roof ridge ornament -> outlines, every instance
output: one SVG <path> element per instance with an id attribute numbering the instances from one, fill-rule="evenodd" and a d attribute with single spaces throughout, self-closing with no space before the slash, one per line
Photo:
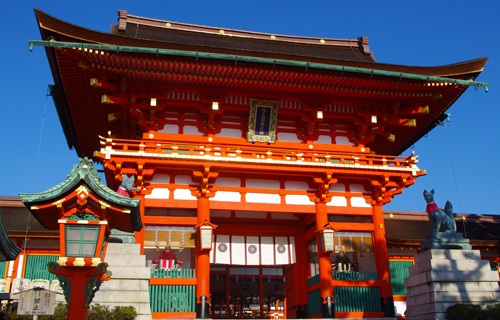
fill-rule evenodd
<path id="1" fill-rule="evenodd" d="M 93 165 L 92 160 L 87 157 L 83 157 L 85 158 L 79 158 L 79 163 L 74 165 L 70 173 L 70 174 L 66 176 L 69 178 L 77 174 L 79 174 L 82 179 L 88 174 L 89 174 L 99 180 L 101 180 L 101 178 L 98 173 L 97 168 Z"/>

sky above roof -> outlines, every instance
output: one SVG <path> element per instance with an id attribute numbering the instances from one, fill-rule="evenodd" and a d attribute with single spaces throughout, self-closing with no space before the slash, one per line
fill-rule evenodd
<path id="1" fill-rule="evenodd" d="M 407 65 L 435 66 L 455 63 L 486 56 L 490 57 L 483 72 L 476 81 L 490 83 L 490 92 L 470 87 L 448 111 L 451 121 L 439 126 L 401 155 L 408 156 L 413 150 L 419 157 L 419 168 L 427 170 L 428 175 L 417 179 L 415 183 L 383 208 L 387 210 L 425 211 L 425 202 L 422 195 L 424 189 L 435 189 L 437 206 L 443 207 L 447 199 L 451 201 L 457 213 L 500 214 L 496 199 L 500 198 L 499 169 L 500 150 L 492 142 L 499 139 L 500 97 L 494 74 L 500 69 L 500 35 L 497 21 L 500 3 L 492 0 L 474 4 L 469 1 L 368 1 L 364 2 L 334 1 L 181 1 L 152 1 L 148 3 L 133 1 L 94 1 L 76 2 L 55 0 L 43 2 L 27 1 L 3 1 L 0 7 L 3 13 L 4 41 L 0 55 L 2 59 L 0 86 L 3 96 L 1 107 L 4 118 L 0 130 L 3 138 L 0 144 L 2 156 L 0 160 L 1 168 L 0 196 L 45 191 L 64 180 L 78 160 L 75 150 L 69 150 L 51 97 L 47 97 L 47 87 L 53 80 L 44 49 L 38 46 L 29 52 L 28 40 L 41 40 L 33 9 L 36 7 L 60 19 L 91 29 L 108 32 L 111 24 L 117 23 L 117 10 L 122 9 L 133 15 L 193 24 L 279 34 L 331 38 L 354 39 L 366 35 L 369 39 L 369 47 L 378 62 Z"/>

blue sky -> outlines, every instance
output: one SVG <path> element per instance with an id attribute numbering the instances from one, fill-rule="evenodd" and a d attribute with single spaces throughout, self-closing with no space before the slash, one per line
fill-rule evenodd
<path id="1" fill-rule="evenodd" d="M 0 4 L 4 33 L 1 52 L 1 108 L 4 120 L 0 126 L 1 174 L 0 195 L 13 195 L 43 191 L 63 181 L 78 159 L 75 151 L 69 150 L 51 99 L 46 97 L 47 85 L 53 83 L 52 77 L 44 50 L 40 46 L 29 52 L 28 40 L 39 40 L 40 36 L 33 11 L 33 6 L 63 20 L 92 29 L 108 32 L 111 24 L 117 23 L 117 9 L 127 10 L 130 14 L 180 22 L 271 33 L 332 38 L 355 39 L 360 36 L 368 36 L 370 48 L 378 62 L 408 65 L 423 65 L 430 66 L 450 64 L 490 55 L 486 68 L 476 81 L 490 83 L 490 93 L 485 93 L 484 89 L 470 88 L 449 110 L 451 121 L 444 126 L 437 127 L 402 155 L 407 156 L 414 150 L 419 157 L 419 167 L 427 170 L 428 175 L 417 179 L 416 184 L 404 190 L 403 194 L 395 197 L 392 203 L 385 206 L 385 210 L 426 211 L 422 190 L 434 188 L 436 201 L 440 207 L 449 199 L 453 204 L 456 212 L 490 214 L 500 214 L 500 207 L 496 204 L 500 193 L 499 147 L 492 142 L 499 140 L 498 125 L 500 118 L 500 96 L 495 74 L 499 71 L 500 36 L 498 18 L 500 2 L 491 0 L 474 3 L 466 1 L 208 1 L 88 1 L 4 1 Z M 39 157 L 38 153 L 43 118 L 44 124 Z M 454 169 L 451 168 L 450 151 Z"/>

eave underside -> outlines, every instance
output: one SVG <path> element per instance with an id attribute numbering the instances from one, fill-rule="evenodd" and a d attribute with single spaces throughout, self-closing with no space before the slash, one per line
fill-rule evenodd
<path id="1" fill-rule="evenodd" d="M 467 85 L 440 82 L 436 84 L 423 80 L 414 80 L 377 75 L 318 69 L 306 67 L 273 65 L 258 63 L 232 61 L 182 56 L 166 57 L 150 54 L 84 50 L 71 49 L 57 50 L 46 48 L 57 84 L 61 78 L 59 91 L 64 92 L 64 99 L 58 99 L 56 107 L 63 122 L 69 146 L 75 147 L 79 155 L 91 157 L 93 152 L 99 149 L 98 135 L 104 136 L 107 132 L 120 133 L 126 125 L 122 120 L 109 122 L 108 115 L 123 109 L 118 105 L 102 105 L 101 97 L 110 91 L 89 87 L 90 79 L 102 77 L 118 85 L 123 78 L 127 79 L 127 86 L 140 90 L 149 87 L 164 94 L 168 91 L 190 92 L 198 94 L 206 92 L 243 97 L 277 99 L 285 97 L 297 101 L 313 100 L 321 103 L 341 104 L 354 106 L 358 116 L 366 116 L 370 111 L 369 104 L 377 105 L 372 111 L 392 112 L 391 107 L 396 100 L 408 106 L 416 101 L 420 104 L 429 106 L 429 114 L 414 115 L 418 123 L 416 127 L 401 126 L 388 123 L 383 124 L 384 130 L 396 136 L 396 141 L 391 143 L 383 136 L 377 136 L 365 145 L 378 154 L 399 155 L 443 120 L 444 113 L 466 89 Z M 201 46 L 189 46 L 102 33 L 72 25 L 36 11 L 43 40 L 52 37 L 60 41 L 90 42 L 102 44 L 178 50 L 224 54 L 242 54 L 259 58 L 290 59 L 290 56 L 262 54 L 256 55 L 214 47 L 207 51 Z M 393 72 L 409 73 L 417 75 L 449 77 L 456 79 L 474 79 L 482 71 L 486 58 L 442 67 L 415 67 L 351 61 L 338 59 L 319 59 L 315 57 L 302 57 L 296 61 L 302 61 Z M 339 118 L 330 113 L 325 121 L 345 121 L 345 118 Z M 241 109 L 240 117 L 245 118 L 249 109 Z M 195 103 L 190 106 L 195 111 L 200 109 L 200 103 Z M 184 109 L 187 105 L 178 105 L 179 110 Z M 384 109 L 380 105 L 390 106 Z"/>

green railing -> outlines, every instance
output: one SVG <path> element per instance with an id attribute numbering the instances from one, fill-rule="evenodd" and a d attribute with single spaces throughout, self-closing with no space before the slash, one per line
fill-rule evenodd
<path id="1" fill-rule="evenodd" d="M 344 272 L 334 271 L 332 272 L 333 280 L 378 280 L 378 273 L 376 272 Z"/>
<path id="2" fill-rule="evenodd" d="M 379 287 L 334 287 L 334 292 L 335 312 L 381 312 L 380 292 Z"/>
<path id="3" fill-rule="evenodd" d="M 195 273 L 195 269 L 151 269 L 150 276 L 151 274 L 151 278 L 194 278 L 196 277 Z"/>
<path id="4" fill-rule="evenodd" d="M 407 295 L 406 289 L 404 285 L 404 278 L 409 277 L 409 272 L 408 268 L 413 265 L 413 261 L 389 261 L 390 272 L 392 287 L 393 295 Z"/>
<path id="5" fill-rule="evenodd" d="M 376 272 L 346 272 L 332 271 L 332 276 L 333 280 L 378 280 L 378 273 Z M 311 286 L 317 283 L 319 283 L 319 274 L 308 279 L 307 280 L 307 286 Z"/>
<path id="6" fill-rule="evenodd" d="M 150 285 L 149 288 L 150 298 L 151 312 L 196 312 L 195 308 L 196 296 L 196 285 Z"/>
<path id="7" fill-rule="evenodd" d="M 7 265 L 7 261 L 1 261 L 0 264 L 0 279 L 5 279 L 7 270 L 6 269 Z"/>
<path id="8" fill-rule="evenodd" d="M 59 255 L 27 255 L 25 274 L 24 278 L 32 280 L 37 279 L 45 279 L 51 281 L 57 278 L 55 274 L 50 273 L 48 268 L 47 263 L 51 261 L 56 261 L 59 259 Z"/>

